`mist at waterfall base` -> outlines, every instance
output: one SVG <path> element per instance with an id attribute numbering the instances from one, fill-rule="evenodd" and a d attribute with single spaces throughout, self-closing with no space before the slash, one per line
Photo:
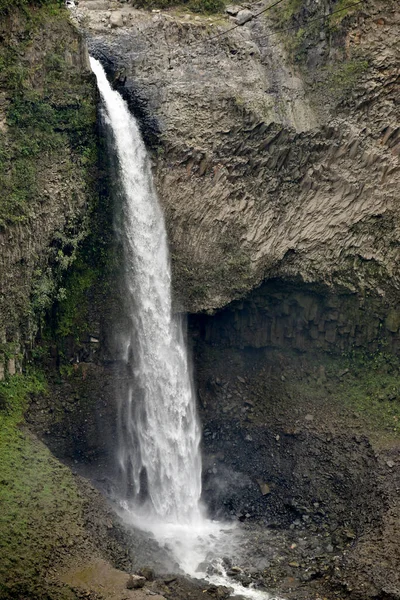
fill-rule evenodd
<path id="1" fill-rule="evenodd" d="M 118 163 L 117 174 L 122 204 L 118 235 L 123 249 L 123 285 L 124 309 L 129 325 L 119 336 L 118 344 L 126 371 L 130 376 L 118 401 L 118 463 L 121 494 L 118 511 L 125 522 L 153 534 L 158 543 L 170 553 L 178 568 L 193 577 L 206 578 L 216 584 L 229 585 L 236 593 L 255 598 L 268 598 L 267 593 L 247 588 L 227 577 L 222 557 L 237 555 L 240 547 L 240 531 L 233 526 L 207 519 L 201 503 L 201 475 L 200 430 L 188 359 L 180 322 L 171 313 L 171 277 L 166 233 L 163 216 L 153 184 L 149 159 L 136 122 L 119 93 L 111 88 L 100 62 L 91 57 L 91 67 L 96 76 L 103 106 L 105 124 L 112 138 L 112 146 Z"/>

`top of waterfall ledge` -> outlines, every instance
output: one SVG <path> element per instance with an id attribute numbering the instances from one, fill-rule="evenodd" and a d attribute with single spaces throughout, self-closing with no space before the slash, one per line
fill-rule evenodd
<path id="1" fill-rule="evenodd" d="M 194 24 L 212 26 L 229 22 L 230 15 L 224 9 L 224 2 L 220 0 L 193 0 L 189 3 L 173 2 L 169 5 L 163 2 L 158 5 L 156 1 L 152 4 L 137 2 L 132 6 L 128 3 L 118 3 L 112 0 L 81 0 L 72 12 L 72 18 L 89 30 L 101 32 L 112 32 L 116 29 L 123 28 L 127 30 L 137 23 L 146 19 L 150 20 L 169 19 L 182 24 L 190 22 Z"/>

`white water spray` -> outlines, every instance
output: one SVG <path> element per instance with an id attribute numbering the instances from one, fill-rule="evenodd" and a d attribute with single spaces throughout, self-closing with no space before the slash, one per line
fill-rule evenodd
<path id="1" fill-rule="evenodd" d="M 135 367 L 135 390 L 131 385 L 125 398 L 121 398 L 120 417 L 119 463 L 127 484 L 133 484 L 135 494 L 140 495 L 144 472 L 147 483 L 147 494 L 155 516 L 174 523 L 193 522 L 201 519 L 200 507 L 201 477 L 200 434 L 186 351 L 179 322 L 173 318 L 171 308 L 171 279 L 166 234 L 163 217 L 153 185 L 148 157 L 137 125 L 126 104 L 117 91 L 112 90 L 100 63 L 91 57 L 91 66 L 97 78 L 99 88 L 113 136 L 119 165 L 119 176 L 124 198 L 122 222 L 122 238 L 124 254 L 126 305 L 132 326 L 121 341 L 125 361 L 129 363 L 133 354 Z"/>
<path id="2" fill-rule="evenodd" d="M 120 340 L 126 366 L 134 365 L 134 376 L 120 402 L 119 413 L 119 449 L 118 458 L 125 490 L 134 490 L 123 501 L 122 515 L 125 520 L 154 534 L 159 543 L 170 549 L 180 568 L 191 576 L 207 578 L 219 585 L 229 585 L 239 594 L 256 599 L 268 599 L 269 594 L 245 587 L 227 578 L 219 557 L 236 552 L 240 547 L 240 536 L 235 536 L 235 529 L 206 519 L 201 508 L 201 478 L 200 433 L 186 350 L 179 321 L 173 318 L 171 308 L 171 279 L 166 234 L 163 217 L 153 185 L 148 157 L 135 120 L 118 92 L 112 90 L 100 62 L 91 58 L 91 67 L 96 76 L 105 111 L 105 118 L 111 129 L 118 162 L 119 181 L 124 197 L 121 230 L 121 236 L 124 253 L 125 304 L 130 326 Z M 206 563 L 216 566 L 215 575 L 206 575 Z M 146 503 L 141 505 L 143 496 L 147 497 Z"/>

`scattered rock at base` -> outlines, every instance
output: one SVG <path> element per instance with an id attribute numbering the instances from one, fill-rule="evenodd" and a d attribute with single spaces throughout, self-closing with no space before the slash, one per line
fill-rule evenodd
<path id="1" fill-rule="evenodd" d="M 231 594 L 232 589 L 224 586 L 218 586 L 216 592 L 216 597 L 222 600 L 229 597 Z"/>
<path id="2" fill-rule="evenodd" d="M 216 596 L 217 599 L 223 600 L 231 595 L 233 589 L 224 586 L 220 586 L 210 585 L 207 590 L 207 592 L 211 594 Z"/>
<path id="3" fill-rule="evenodd" d="M 129 577 L 126 586 L 127 589 L 136 589 L 143 588 L 146 582 L 146 578 L 145 577 L 134 574 L 133 575 L 129 575 Z"/>
<path id="4" fill-rule="evenodd" d="M 174 575 L 166 578 L 164 578 L 164 582 L 167 586 L 168 585 L 176 581 L 177 580 L 177 576 Z"/>
<path id="5" fill-rule="evenodd" d="M 142 567 L 138 572 L 138 576 L 139 575 L 143 577 L 148 581 L 152 581 L 155 579 L 155 575 L 154 571 L 151 567 L 145 566 L 146 567 Z"/>
<path id="6" fill-rule="evenodd" d="M 261 493 L 264 496 L 270 494 L 271 490 L 269 485 L 261 480 L 257 480 Z"/>

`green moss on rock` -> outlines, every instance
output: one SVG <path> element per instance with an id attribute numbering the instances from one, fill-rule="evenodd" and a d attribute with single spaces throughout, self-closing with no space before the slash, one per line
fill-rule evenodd
<path id="1" fill-rule="evenodd" d="M 348 98 L 356 87 L 369 66 L 368 57 L 358 55 L 354 49 L 349 50 L 345 43 L 348 22 L 346 18 L 360 10 L 361 6 L 355 6 L 351 0 L 324 0 L 320 2 L 306 3 L 302 0 L 291 0 L 278 6 L 271 13 L 272 22 L 275 27 L 291 61 L 298 65 L 302 72 L 304 79 L 310 83 L 316 96 L 316 103 L 340 103 Z"/>
<path id="2" fill-rule="evenodd" d="M 0 15 L 6 15 L 16 11 L 35 7 L 42 7 L 44 6 L 53 8 L 62 6 L 62 2 L 58 0 L 0 0 Z"/>
<path id="3" fill-rule="evenodd" d="M 348 427 L 360 430 L 378 447 L 389 445 L 400 438 L 400 359 L 383 348 L 375 352 L 357 349 L 340 356 L 325 354 L 318 356 L 309 355 L 307 361 L 310 368 L 316 375 L 312 377 L 304 377 L 300 382 L 296 380 L 292 382 L 289 377 L 286 384 L 290 397 L 294 399 L 299 406 L 314 404 L 314 410 L 318 411 L 318 404 L 328 405 L 339 414 L 341 414 Z"/>
<path id="4" fill-rule="evenodd" d="M 4 235 L 2 284 L 4 292 L 0 304 L 0 331 L 5 333 L 7 340 L 32 341 L 45 314 L 57 300 L 63 298 L 62 280 L 77 256 L 77 249 L 90 230 L 90 217 L 98 198 L 97 175 L 97 92 L 94 78 L 88 66 L 86 49 L 80 35 L 69 20 L 68 10 L 58 2 L 21 2 L 3 8 L 4 16 L 0 21 L 0 184 L 2 192 L 0 207 L 0 229 Z M 13 246 L 19 246 L 20 257 L 16 257 Z"/>
<path id="5" fill-rule="evenodd" d="M 70 26 L 63 11 L 49 14 L 46 7 L 37 11 L 36 20 L 32 22 L 27 16 L 20 17 L 18 44 L 11 36 L 0 47 L 0 86 L 7 100 L 5 113 L 6 129 L 0 140 L 0 183 L 3 191 L 0 209 L 0 226 L 4 227 L 14 223 L 24 221 L 34 215 L 43 190 L 43 172 L 55 162 L 63 162 L 66 171 L 72 172 L 78 164 L 84 174 L 96 155 L 96 139 L 95 135 L 96 111 L 91 77 L 85 77 L 69 63 L 71 37 L 69 33 Z M 43 23 L 59 33 L 59 39 L 54 42 L 51 54 L 40 55 L 37 45 Z M 37 13 L 43 18 L 38 19 Z"/>

